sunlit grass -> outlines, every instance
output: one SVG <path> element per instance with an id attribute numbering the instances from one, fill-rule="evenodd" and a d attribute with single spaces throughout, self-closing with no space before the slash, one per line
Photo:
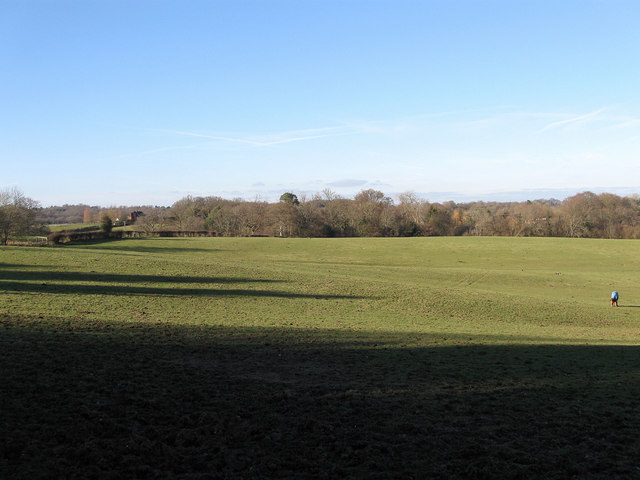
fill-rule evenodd
<path id="1" fill-rule="evenodd" d="M 90 227 L 94 227 L 96 230 L 100 228 L 98 223 L 79 223 L 77 224 L 51 224 L 46 226 L 51 232 L 55 232 L 68 231 L 86 228 Z"/>
<path id="2" fill-rule="evenodd" d="M 44 249 L 12 248 L 2 251 L 4 266 L 1 281 L 6 287 L 1 299 L 6 310 L 19 314 L 41 313 L 72 318 L 90 310 L 92 319 L 135 321 L 143 310 L 147 320 L 192 324 L 263 326 L 287 326 L 292 324 L 305 328 L 346 329 L 366 331 L 468 333 L 537 342 L 556 341 L 595 343 L 636 342 L 636 323 L 640 318 L 640 297 L 635 298 L 635 276 L 640 266 L 640 246 L 632 241 L 478 238 L 378 239 L 195 239 L 138 239 Z M 621 293 L 621 308 L 611 310 L 607 298 L 614 288 Z"/>
<path id="3" fill-rule="evenodd" d="M 5 443 L 0 445 L 0 476 L 7 478 L 142 478 L 190 478 L 211 474 L 229 478 L 370 478 L 378 474 L 393 478 L 602 477 L 635 475 L 640 384 L 640 298 L 634 281 L 640 266 L 640 243 L 628 241 L 464 237 L 460 238 L 372 239 L 280 239 L 254 238 L 132 239 L 42 248 L 0 247 L 0 359 L 6 406 L 0 413 Z M 608 299 L 612 289 L 621 292 L 620 308 L 611 308 Z"/>

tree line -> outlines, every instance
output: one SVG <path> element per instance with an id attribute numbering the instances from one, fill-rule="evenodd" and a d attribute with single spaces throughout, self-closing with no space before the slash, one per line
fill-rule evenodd
<path id="1" fill-rule="evenodd" d="M 230 200 L 217 197 L 184 197 L 169 208 L 142 208 L 146 216 L 140 218 L 136 228 L 151 232 L 170 229 L 184 231 L 208 230 L 222 236 L 346 237 L 448 236 L 455 235 L 587 237 L 600 238 L 640 238 L 640 196 L 623 197 L 608 193 L 582 192 L 564 200 L 544 199 L 522 202 L 481 202 L 457 203 L 453 202 L 435 203 L 424 200 L 410 192 L 401 194 L 394 200 L 380 191 L 369 189 L 360 192 L 353 198 L 343 198 L 328 189 L 309 198 L 285 192 L 276 204 L 260 201 Z"/>
<path id="2" fill-rule="evenodd" d="M 496 236 L 541 236 L 605 238 L 640 238 L 640 196 L 623 196 L 607 193 L 583 192 L 562 200 L 544 199 L 521 202 L 429 202 L 410 192 L 400 194 L 394 199 L 377 190 L 363 190 L 352 198 L 344 198 L 327 189 L 310 197 L 285 192 L 278 202 L 231 200 L 215 196 L 186 196 L 170 206 L 126 206 L 105 208 L 74 205 L 42 208 L 38 202 L 25 196 L 17 189 L 0 190 L 0 243 L 6 244 L 10 237 L 48 233 L 44 224 L 63 223 L 98 223 L 106 216 L 113 220 L 122 219 L 121 224 L 132 225 L 125 220 L 134 212 L 143 213 L 130 228 L 149 234 L 165 231 L 182 232 L 205 231 L 220 236 L 341 237 L 391 237 L 471 235 Z"/>

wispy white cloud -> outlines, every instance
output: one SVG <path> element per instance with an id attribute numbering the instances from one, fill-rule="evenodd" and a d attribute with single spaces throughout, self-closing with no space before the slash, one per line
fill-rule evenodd
<path id="1" fill-rule="evenodd" d="M 426 132 L 441 131 L 455 132 L 459 134 L 461 130 L 466 132 L 481 129 L 502 128 L 506 125 L 513 126 L 515 121 L 526 119 L 542 119 L 548 122 L 558 123 L 559 119 L 562 123 L 567 121 L 567 115 L 559 113 L 519 111 L 516 106 L 500 106 L 495 108 L 432 112 L 396 118 L 343 121 L 340 122 L 345 129 L 350 129 L 360 134 L 377 136 L 420 135 Z"/>
<path id="2" fill-rule="evenodd" d="M 358 133 L 355 129 L 339 126 L 282 132 L 276 134 L 257 136 L 246 136 L 216 135 L 189 131 L 177 130 L 137 129 L 147 132 L 154 132 L 182 136 L 200 138 L 204 141 L 182 145 L 177 145 L 122 153 L 99 159 L 100 161 L 109 160 L 114 161 L 134 157 L 140 157 L 174 151 L 193 149 L 221 142 L 241 144 L 257 147 L 267 147 L 296 142 L 306 141 L 328 137 L 347 135 Z"/>
<path id="3" fill-rule="evenodd" d="M 245 144 L 257 147 L 266 147 L 296 142 L 306 141 L 329 137 L 348 135 L 358 133 L 354 129 L 343 126 L 338 126 L 283 132 L 269 135 L 251 136 L 214 135 L 202 133 L 177 130 L 165 130 L 166 133 L 170 133 L 178 135 L 198 137 L 216 141 Z"/>
<path id="4" fill-rule="evenodd" d="M 567 114 L 540 112 L 536 113 L 516 111 L 516 106 L 502 106 L 484 110 L 468 110 L 433 112 L 414 115 L 399 118 L 334 120 L 339 125 L 333 126 L 280 132 L 269 134 L 222 134 L 182 130 L 154 130 L 167 134 L 200 138 L 215 142 L 238 144 L 261 148 L 341 136 L 356 135 L 382 137 L 392 137 L 418 135 L 426 131 L 431 131 L 435 128 L 442 130 L 448 125 L 458 128 L 462 126 L 469 128 L 488 127 L 509 123 L 515 118 L 541 118 L 551 122 L 538 131 L 539 133 L 573 123 L 585 122 L 601 114 L 605 108 L 583 115 L 567 117 Z"/>
<path id="5" fill-rule="evenodd" d="M 537 133 L 540 133 L 572 124 L 583 123 L 596 119 L 600 114 L 607 109 L 604 107 L 589 113 L 572 117 L 558 121 L 553 122 L 548 124 L 538 131 Z"/>

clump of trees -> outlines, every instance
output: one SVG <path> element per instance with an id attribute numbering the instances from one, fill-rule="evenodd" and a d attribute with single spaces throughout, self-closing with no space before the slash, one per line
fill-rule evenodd
<path id="1" fill-rule="evenodd" d="M 275 204 L 262 201 L 229 200 L 218 197 L 184 197 L 169 208 L 142 208 L 146 215 L 138 221 L 137 228 L 151 232 L 165 230 L 198 231 L 207 230 L 221 236 L 343 237 L 477 235 L 500 236 L 551 236 L 609 238 L 640 238 L 640 200 L 639 196 L 623 197 L 608 193 L 598 194 L 583 192 L 561 201 L 553 199 L 544 199 L 522 202 L 504 202 L 434 203 L 419 198 L 415 193 L 409 192 L 398 195 L 395 201 L 380 191 L 368 189 L 360 192 L 352 199 L 342 198 L 330 189 L 309 197 L 285 192 Z"/>
<path id="2" fill-rule="evenodd" d="M 9 237 L 13 237 L 40 233 L 35 220 L 36 210 L 39 206 L 38 202 L 24 195 L 21 191 L 16 188 L 0 190 L 0 244 L 7 245 Z"/>

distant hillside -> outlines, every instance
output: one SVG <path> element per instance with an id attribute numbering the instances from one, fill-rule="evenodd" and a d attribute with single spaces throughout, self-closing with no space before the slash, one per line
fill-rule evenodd
<path id="1" fill-rule="evenodd" d="M 91 207 L 87 205 L 79 204 L 81 205 L 72 205 L 54 206 L 38 209 L 36 218 L 38 223 L 49 224 L 62 224 L 83 223 L 85 209 L 89 209 L 90 212 L 97 215 L 100 211 L 100 207 Z"/>
<path id="2" fill-rule="evenodd" d="M 144 207 L 136 206 L 123 206 L 106 208 L 97 206 L 89 206 L 84 204 L 70 205 L 66 204 L 62 206 L 53 206 L 37 209 L 36 223 L 49 225 L 54 224 L 71 224 L 94 223 L 99 221 L 101 215 L 106 213 L 114 220 L 117 218 L 127 218 L 132 211 L 140 210 Z"/>

